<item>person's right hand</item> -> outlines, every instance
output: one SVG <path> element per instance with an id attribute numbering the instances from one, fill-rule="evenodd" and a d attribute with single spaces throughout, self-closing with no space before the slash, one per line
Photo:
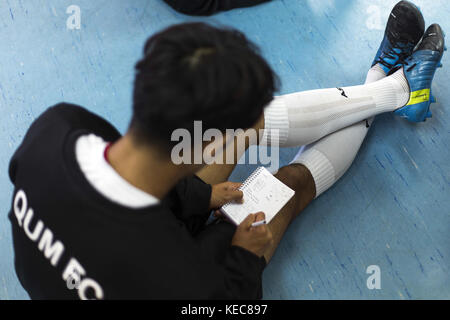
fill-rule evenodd
<path id="1" fill-rule="evenodd" d="M 233 237 L 232 241 L 232 245 L 241 247 L 255 254 L 260 257 L 264 255 L 269 246 L 273 243 L 273 238 L 271 232 L 266 224 L 256 227 L 252 227 L 253 222 L 262 221 L 266 218 L 265 217 L 264 213 L 260 212 L 256 214 L 250 214 L 238 227 Z"/>

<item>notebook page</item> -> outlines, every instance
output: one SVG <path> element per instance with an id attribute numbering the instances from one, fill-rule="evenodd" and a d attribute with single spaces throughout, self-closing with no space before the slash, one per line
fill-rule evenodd
<path id="1" fill-rule="evenodd" d="M 229 217 L 234 223 L 238 225 L 251 213 L 264 212 L 266 216 L 266 222 L 269 223 L 274 217 L 292 197 L 296 193 L 272 175 L 267 169 L 260 167 L 244 182 L 240 189 L 244 194 L 244 203 L 229 203 L 222 207 L 221 211 Z"/>

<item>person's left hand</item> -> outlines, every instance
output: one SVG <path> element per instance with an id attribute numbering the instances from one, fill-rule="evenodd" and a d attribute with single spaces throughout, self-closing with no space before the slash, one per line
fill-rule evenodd
<path id="1" fill-rule="evenodd" d="M 212 190 L 210 204 L 210 210 L 214 209 L 218 209 L 227 203 L 233 201 L 242 202 L 243 198 L 243 192 L 237 189 L 241 186 L 241 183 L 227 182 L 219 184 L 212 186 Z"/>

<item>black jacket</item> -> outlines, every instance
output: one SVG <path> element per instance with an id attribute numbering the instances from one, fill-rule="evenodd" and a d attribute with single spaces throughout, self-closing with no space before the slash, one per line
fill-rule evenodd
<path id="1" fill-rule="evenodd" d="M 32 125 L 10 163 L 9 176 L 15 187 L 11 210 L 9 216 L 12 226 L 16 274 L 32 299 L 75 299 L 79 298 L 122 299 L 134 298 L 141 299 L 252 299 L 261 298 L 261 277 L 266 261 L 241 248 L 230 245 L 235 229 L 233 225 L 224 222 L 204 227 L 209 215 L 208 209 L 212 187 L 195 177 L 184 178 L 160 204 L 140 209 L 127 208 L 110 201 L 94 189 L 86 179 L 80 169 L 75 156 L 75 141 L 82 135 L 92 133 L 102 137 L 105 141 L 116 141 L 121 135 L 108 122 L 80 107 L 66 104 L 61 104 L 47 110 Z"/>

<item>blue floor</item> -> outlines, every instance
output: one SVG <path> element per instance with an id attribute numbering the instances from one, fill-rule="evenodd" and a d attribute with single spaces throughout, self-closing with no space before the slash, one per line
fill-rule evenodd
<path id="1" fill-rule="evenodd" d="M 174 12 L 160 0 L 34 0 L 2 0 L 0 7 L 0 213 L 0 299 L 20 299 L 27 298 L 14 273 L 10 226 L 6 216 L 10 207 L 12 190 L 7 174 L 8 161 L 32 121 L 49 106 L 61 101 L 79 104 L 107 118 L 124 133 L 130 116 L 131 94 L 134 64 L 140 56 L 145 39 L 161 28 L 180 22 L 198 20 L 233 26 L 243 31 L 262 48 L 263 53 L 282 80 L 281 93 L 362 83 L 383 35 L 384 25 L 395 0 L 277 0 L 254 8 L 223 13 L 210 18 L 191 18 Z M 358 157 L 346 176 L 328 192 L 310 206 L 291 226 L 273 260 L 264 274 L 264 297 L 268 299 L 403 299 L 450 298 L 450 153 L 448 145 L 450 138 L 450 62 L 448 54 L 443 60 L 444 68 L 437 73 L 433 90 L 439 101 L 434 107 L 435 118 L 425 124 L 410 124 L 389 114 L 378 117 Z M 446 0 L 422 0 L 417 2 L 421 7 L 428 25 L 438 21 L 450 33 L 450 3 Z M 74 3 L 81 8 L 81 30 L 68 30 L 66 8 Z M 381 290 L 368 290 L 366 268 L 377 264 L 381 270 Z M 234 180 L 246 177 L 252 167 L 239 166 L 233 175 Z M 287 163 L 295 153 L 294 149 L 282 150 L 282 163 Z"/>

